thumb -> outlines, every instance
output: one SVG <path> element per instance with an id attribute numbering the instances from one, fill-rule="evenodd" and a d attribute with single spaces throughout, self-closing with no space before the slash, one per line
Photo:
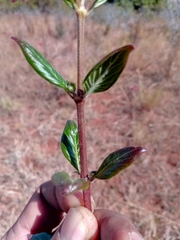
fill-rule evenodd
<path id="1" fill-rule="evenodd" d="M 74 208 L 71 208 L 68 212 L 64 220 L 56 232 L 53 236 L 51 240 L 77 240 L 94 240 L 98 239 L 98 224 L 96 219 L 92 212 L 90 212 L 87 208 L 83 207 L 78 207 Z"/>

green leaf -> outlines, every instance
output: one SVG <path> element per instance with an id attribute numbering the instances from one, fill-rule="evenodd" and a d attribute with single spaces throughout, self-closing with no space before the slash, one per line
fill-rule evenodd
<path id="1" fill-rule="evenodd" d="M 64 0 L 65 3 L 72 8 L 73 8 L 73 6 L 72 1 L 68 0 Z"/>
<path id="2" fill-rule="evenodd" d="M 89 181 L 88 181 L 84 179 L 76 179 L 73 184 L 71 188 L 71 193 L 73 193 L 79 190 L 86 190 L 89 186 Z"/>
<path id="3" fill-rule="evenodd" d="M 64 89 L 67 92 L 71 92 L 71 90 L 74 90 L 74 84 L 70 83 L 67 81 L 63 79 L 63 78 L 54 68 L 37 50 L 26 42 L 14 37 L 11 38 L 16 41 L 20 47 L 27 61 L 31 66 L 41 77 L 45 79 L 52 84 Z M 73 84 L 73 89 L 72 87 Z"/>
<path id="4" fill-rule="evenodd" d="M 63 134 L 61 140 L 61 148 L 63 153 L 66 158 L 73 166 L 78 172 L 79 174 L 80 172 L 80 150 L 79 143 L 78 128 L 75 122 L 71 120 L 68 120 L 66 123 Z"/>
<path id="5" fill-rule="evenodd" d="M 98 63 L 92 68 L 85 78 L 83 82 L 83 84 L 84 92 L 86 96 L 92 93 L 102 92 L 107 90 L 108 89 L 117 81 L 119 77 L 126 65 L 129 54 L 134 48 L 132 45 L 127 45 L 112 52 L 105 57 Z"/>
<path id="6" fill-rule="evenodd" d="M 74 8 L 74 5 L 76 5 L 76 0 L 64 0 L 64 1 L 69 7 Z"/>
<path id="7" fill-rule="evenodd" d="M 69 175 L 68 173 L 64 172 L 59 172 L 52 175 L 51 179 L 54 186 L 59 186 L 59 191 L 60 191 L 62 195 L 68 195 L 80 190 L 86 190 L 89 186 L 89 181 L 88 181 L 84 179 L 77 179 L 73 180 Z"/>
<path id="8" fill-rule="evenodd" d="M 89 11 L 90 11 L 94 8 L 96 8 L 105 3 L 107 0 L 95 0 L 91 7 L 90 7 Z"/>
<path id="9" fill-rule="evenodd" d="M 75 92 L 76 90 L 76 85 L 73 83 L 69 83 L 68 86 L 68 92 L 71 93 Z"/>
<path id="10" fill-rule="evenodd" d="M 61 186 L 66 186 L 72 184 L 73 184 L 73 180 L 71 178 L 68 173 L 64 172 L 59 172 L 54 174 L 53 174 L 51 178 L 52 182 L 53 182 L 54 186 L 63 185 Z"/>
<path id="11" fill-rule="evenodd" d="M 107 179 L 111 178 L 117 174 L 124 169 L 131 165 L 134 161 L 137 156 L 142 153 L 146 151 L 144 148 L 140 147 L 125 147 L 125 148 L 118 150 L 114 152 L 107 156 L 97 171 L 93 171 L 91 174 L 92 181 L 94 177 L 95 178 L 100 179 Z"/>

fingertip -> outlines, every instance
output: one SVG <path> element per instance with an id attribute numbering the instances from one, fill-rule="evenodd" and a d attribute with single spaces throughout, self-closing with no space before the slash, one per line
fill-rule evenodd
<path id="1" fill-rule="evenodd" d="M 98 224 L 96 219 L 92 212 L 90 212 L 87 208 L 83 207 L 77 207 L 75 208 L 71 208 L 67 214 L 66 218 L 65 219 L 60 228 L 60 240 L 67 239 L 71 240 L 76 239 L 80 240 L 89 239 L 93 240 L 97 239 L 98 231 Z"/>
<path id="2" fill-rule="evenodd" d="M 66 213 L 68 212 L 70 208 L 72 208 L 80 206 L 84 206 L 83 196 L 82 191 L 78 191 L 72 194 L 66 195 L 64 195 L 64 188 L 61 186 L 57 186 L 55 187 L 51 181 L 47 181 L 40 186 L 40 190 L 42 195 L 47 202 L 54 208 L 59 211 L 66 212 Z M 91 197 L 92 208 L 94 212 L 95 204 L 92 198 Z"/>
<path id="3" fill-rule="evenodd" d="M 55 189 L 55 193 L 57 201 L 62 210 L 63 211 L 67 213 L 71 207 L 72 208 L 78 207 L 83 205 L 83 199 L 82 194 L 81 192 L 77 192 L 73 194 L 67 195 L 63 195 L 61 189 L 62 191 L 61 186 L 57 186 Z"/>
<path id="4" fill-rule="evenodd" d="M 53 207 L 58 210 L 62 210 L 61 209 L 57 200 L 55 192 L 55 187 L 51 181 L 48 181 L 44 183 L 40 186 L 40 189 L 41 193 L 47 202 Z"/>

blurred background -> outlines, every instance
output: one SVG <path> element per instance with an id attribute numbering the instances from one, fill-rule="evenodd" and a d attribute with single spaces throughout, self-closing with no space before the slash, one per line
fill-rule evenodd
<path id="1" fill-rule="evenodd" d="M 137 159 L 134 164 L 114 178 L 107 181 L 97 181 L 92 186 L 92 194 L 98 207 L 102 207 L 121 212 L 130 218 L 146 240 L 157 239 L 176 240 L 180 238 L 180 145 L 180 0 L 121 0 L 117 1 L 109 0 L 109 2 L 94 10 L 86 21 L 86 43 L 85 56 L 87 72 L 104 56 L 115 49 L 127 44 L 133 44 L 135 49 L 131 54 L 127 66 L 118 82 L 109 90 L 103 93 L 91 95 L 86 101 L 86 128 L 89 171 L 96 170 L 106 156 L 111 152 L 126 146 L 141 146 L 146 148 L 147 152 Z M 76 83 L 76 42 L 77 38 L 76 27 L 76 17 L 73 11 L 60 0 L 25 0 L 24 4 L 20 0 L 13 3 L 9 0 L 0 0 L 0 169 L 0 237 L 12 225 L 17 218 L 35 189 L 43 182 L 49 180 L 54 172 L 61 171 L 66 171 L 72 174 L 74 170 L 62 155 L 60 147 L 61 134 L 68 118 L 76 121 L 76 113 L 74 103 L 63 91 L 45 81 L 32 70 L 25 60 L 17 44 L 11 40 L 11 36 L 16 36 L 26 41 L 33 46 L 46 57 L 65 79 Z"/>

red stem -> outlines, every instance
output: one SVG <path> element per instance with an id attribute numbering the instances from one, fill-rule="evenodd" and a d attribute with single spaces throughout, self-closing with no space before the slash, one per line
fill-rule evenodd
<path id="1" fill-rule="evenodd" d="M 85 128 L 85 124 L 84 109 L 85 101 L 83 98 L 82 83 L 84 76 L 84 30 L 85 18 L 86 18 L 81 12 L 77 12 L 78 30 L 78 38 L 77 45 L 78 43 L 77 49 L 78 47 L 77 54 L 77 98 L 76 105 L 77 109 L 78 129 L 79 134 L 80 154 L 81 175 L 81 178 L 87 178 L 88 173 L 87 160 L 86 141 Z M 90 186 L 88 189 L 83 191 L 84 206 L 90 210 L 92 210 L 91 205 L 91 201 Z"/>
<path id="2" fill-rule="evenodd" d="M 78 30 L 77 43 L 77 92 L 80 89 L 82 89 L 82 83 L 84 76 L 84 33 L 85 17 L 83 16 L 79 13 L 77 13 Z"/>
<path id="3" fill-rule="evenodd" d="M 83 101 L 79 101 L 81 102 L 78 102 L 76 106 L 77 106 L 77 111 L 78 125 L 79 137 L 80 151 L 80 155 L 81 173 L 81 178 L 85 179 L 86 178 L 88 174 L 87 159 L 86 142 L 85 126 L 84 111 L 84 106 L 85 102 Z M 90 210 L 92 210 L 91 207 L 90 186 L 87 190 L 83 191 L 84 206 Z"/>

